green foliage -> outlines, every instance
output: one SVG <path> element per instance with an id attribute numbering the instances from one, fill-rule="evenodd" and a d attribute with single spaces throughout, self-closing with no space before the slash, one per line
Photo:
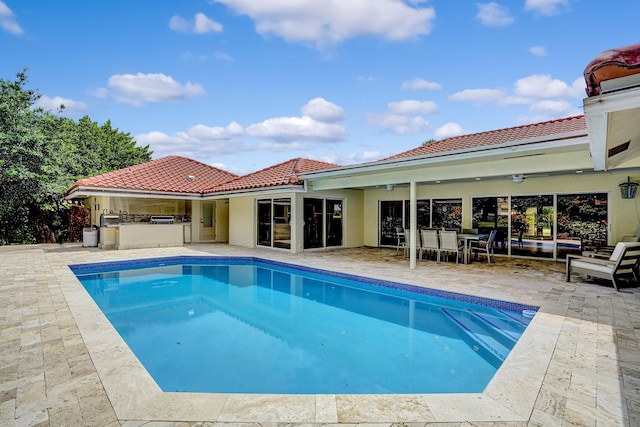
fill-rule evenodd
<path id="1" fill-rule="evenodd" d="M 131 136 L 112 128 L 109 121 L 101 126 L 85 116 L 77 122 L 69 118 L 58 116 L 34 106 L 41 95 L 26 87 L 28 80 L 26 69 L 16 75 L 16 81 L 0 80 L 0 244 L 51 242 L 64 239 L 68 221 L 68 207 L 63 204 L 64 191 L 78 179 L 144 162 L 152 158 L 148 147 L 138 147 Z"/>

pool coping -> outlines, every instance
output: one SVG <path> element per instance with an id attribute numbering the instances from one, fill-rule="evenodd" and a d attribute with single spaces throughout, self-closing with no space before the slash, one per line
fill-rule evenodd
<path id="1" fill-rule="evenodd" d="M 185 393 L 162 392 L 86 291 L 69 267 L 60 265 L 55 271 L 65 298 L 110 401 L 119 420 L 133 420 L 235 422 L 358 423 L 375 422 L 451 422 L 478 421 L 497 422 L 529 420 L 537 397 L 559 336 L 563 317 L 561 313 L 555 314 L 548 307 L 538 312 L 499 370 L 482 393 L 456 394 L 368 395 L 292 395 Z M 293 266 L 309 268 L 289 261 Z"/>

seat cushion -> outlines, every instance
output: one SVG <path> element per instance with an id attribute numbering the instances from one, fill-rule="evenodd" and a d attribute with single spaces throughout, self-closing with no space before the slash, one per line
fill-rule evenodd
<path id="1" fill-rule="evenodd" d="M 604 273 L 612 273 L 614 265 L 606 265 L 588 261 L 576 259 L 571 261 L 571 267 L 575 269 L 588 270 L 596 271 Z"/>

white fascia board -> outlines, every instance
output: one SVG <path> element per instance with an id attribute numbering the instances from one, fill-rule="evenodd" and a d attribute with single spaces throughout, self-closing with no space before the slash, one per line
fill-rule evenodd
<path id="1" fill-rule="evenodd" d="M 405 157 L 366 163 L 300 174 L 303 179 L 312 181 L 316 179 L 340 177 L 344 175 L 363 174 L 382 171 L 391 169 L 406 168 L 454 162 L 474 161 L 489 157 L 523 155 L 531 152 L 545 150 L 554 150 L 581 145 L 588 145 L 589 141 L 584 130 L 558 135 L 557 139 L 533 139 L 462 150 L 450 151 L 419 156 Z"/>
<path id="2" fill-rule="evenodd" d="M 201 199 L 201 195 L 198 193 L 187 193 L 165 192 L 152 192 L 140 190 L 121 190 L 110 188 L 84 187 L 80 186 L 72 190 L 72 192 L 65 196 L 66 201 L 76 198 L 84 198 L 94 196 L 98 197 L 102 196 L 117 197 L 148 198 L 196 200 Z"/>

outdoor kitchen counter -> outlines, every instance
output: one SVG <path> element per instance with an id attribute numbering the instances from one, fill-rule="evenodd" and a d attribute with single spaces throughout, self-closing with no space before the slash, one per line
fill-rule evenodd
<path id="1" fill-rule="evenodd" d="M 123 224 L 104 226 L 100 228 L 99 241 L 99 247 L 102 249 L 129 249 L 148 248 L 171 247 L 178 247 L 183 246 L 185 242 L 191 242 L 191 223 L 157 224 L 141 223 L 128 223 Z"/>

